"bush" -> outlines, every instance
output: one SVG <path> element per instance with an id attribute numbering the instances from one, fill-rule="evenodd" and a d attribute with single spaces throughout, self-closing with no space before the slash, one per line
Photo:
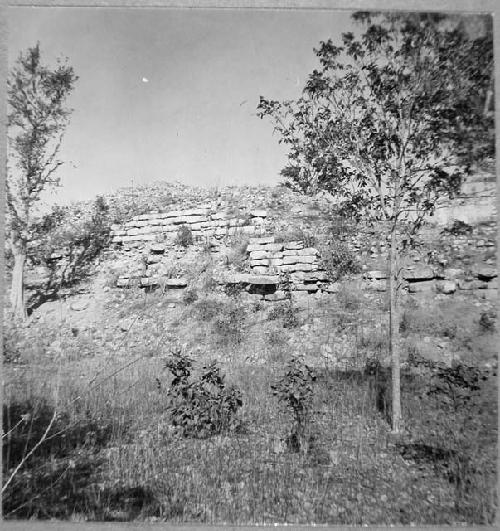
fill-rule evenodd
<path id="1" fill-rule="evenodd" d="M 196 289 L 192 288 L 186 290 L 183 296 L 183 300 L 184 304 L 189 305 L 197 301 L 198 299 L 198 295 Z"/>
<path id="2" fill-rule="evenodd" d="M 290 300 L 284 303 L 277 304 L 269 311 L 268 316 L 268 320 L 272 321 L 281 318 L 283 319 L 283 328 L 295 328 L 299 326 L 301 322 L 298 316 L 299 310 Z"/>
<path id="3" fill-rule="evenodd" d="M 307 451 L 309 447 L 309 440 L 308 436 L 313 398 L 313 384 L 316 380 L 316 376 L 312 369 L 299 359 L 294 357 L 287 363 L 284 374 L 276 383 L 270 386 L 274 395 L 278 400 L 292 415 L 292 424 L 286 439 L 287 448 L 292 452 Z"/>
<path id="4" fill-rule="evenodd" d="M 205 297 L 205 298 L 198 300 L 195 304 L 195 311 L 198 318 L 204 322 L 210 321 L 223 310 L 224 305 L 221 301 Z"/>
<path id="5" fill-rule="evenodd" d="M 456 236 L 468 235 L 468 234 L 472 233 L 473 227 L 465 222 L 458 220 L 454 220 L 452 224 L 448 228 L 443 229 L 442 233 L 451 235 Z"/>
<path id="6" fill-rule="evenodd" d="M 482 312 L 479 320 L 479 324 L 482 331 L 487 332 L 493 332 L 496 327 L 496 321 L 497 313 L 495 309 L 490 309 Z"/>
<path id="7" fill-rule="evenodd" d="M 242 342 L 244 334 L 244 329 L 246 318 L 246 308 L 237 300 L 230 300 L 227 304 L 222 306 L 221 310 L 216 316 L 213 323 L 214 330 L 218 334 L 220 343 L 227 344 L 238 344 Z"/>
<path id="8" fill-rule="evenodd" d="M 193 237 L 191 229 L 186 225 L 182 225 L 179 229 L 175 240 L 175 244 L 181 246 L 185 248 L 193 244 Z"/>
<path id="9" fill-rule="evenodd" d="M 359 262 L 356 256 L 343 241 L 335 241 L 321 250 L 321 260 L 324 268 L 331 279 L 337 281 L 341 279 L 347 275 L 360 273 L 361 269 Z"/>
<path id="10" fill-rule="evenodd" d="M 242 405 L 241 392 L 236 387 L 226 384 L 225 377 L 215 362 L 205 365 L 198 376 L 192 376 L 193 360 L 179 352 L 175 352 L 166 362 L 165 366 L 174 377 L 167 393 L 167 407 L 172 423 L 184 437 L 205 438 L 234 429 L 238 426 L 235 418 L 238 410 Z"/>

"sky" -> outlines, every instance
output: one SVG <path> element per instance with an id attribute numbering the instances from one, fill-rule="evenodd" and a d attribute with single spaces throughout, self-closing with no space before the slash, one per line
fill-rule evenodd
<path id="1" fill-rule="evenodd" d="M 288 10 L 132 8 L 75 8 L 9 7 L 8 62 L 12 66 L 20 52 L 40 41 L 43 62 L 53 66 L 58 57 L 67 57 L 79 78 L 67 104 L 73 109 L 60 154 L 65 164 L 60 168 L 61 188 L 43 198 L 49 202 L 65 203 L 111 192 L 121 187 L 160 181 L 179 181 L 188 185 L 213 186 L 252 184 L 276 184 L 287 153 L 273 132 L 271 123 L 255 116 L 260 95 L 276 100 L 298 98 L 308 74 L 319 65 L 313 49 L 329 38 L 339 42 L 341 33 L 351 28 L 350 12 L 329 10 Z"/>

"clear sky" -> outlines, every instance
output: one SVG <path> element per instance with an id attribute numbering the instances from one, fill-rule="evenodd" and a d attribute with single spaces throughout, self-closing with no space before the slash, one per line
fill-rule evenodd
<path id="1" fill-rule="evenodd" d="M 299 10 L 92 8 L 9 8 L 8 56 L 10 65 L 22 51 L 40 41 L 44 62 L 54 66 L 56 57 L 67 56 L 79 79 L 68 104 L 74 109 L 64 140 L 61 156 L 68 163 L 59 170 L 63 186 L 51 200 L 61 203 L 71 200 L 85 199 L 125 186 L 163 180 L 177 180 L 190 185 L 217 186 L 236 184 L 276 183 L 285 160 L 285 151 L 273 134 L 270 122 L 260 120 L 255 114 L 260 95 L 275 99 L 298 97 L 307 75 L 318 65 L 313 49 L 322 40 L 340 38 L 341 32 L 350 29 L 350 11 Z"/>

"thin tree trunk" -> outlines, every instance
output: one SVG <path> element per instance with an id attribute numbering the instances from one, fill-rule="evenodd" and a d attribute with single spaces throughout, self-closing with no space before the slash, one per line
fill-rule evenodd
<path id="1" fill-rule="evenodd" d="M 389 325 L 391 366 L 392 392 L 392 433 L 399 433 L 400 429 L 401 417 L 400 384 L 400 360 L 399 337 L 399 312 L 397 296 L 399 277 L 398 279 L 397 231 L 394 225 L 391 232 L 389 263 L 389 302 L 390 308 L 389 317 L 390 321 Z"/>
<path id="2" fill-rule="evenodd" d="M 27 316 L 24 297 L 24 266 L 26 258 L 26 254 L 14 248 L 13 250 L 14 256 L 14 266 L 12 274 L 11 292 L 10 294 L 11 308 L 15 316 L 16 316 L 24 320 Z"/>

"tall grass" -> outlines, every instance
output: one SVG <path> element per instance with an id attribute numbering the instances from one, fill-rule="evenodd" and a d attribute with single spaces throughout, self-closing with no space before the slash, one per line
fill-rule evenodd
<path id="1" fill-rule="evenodd" d="M 482 396 L 483 405 L 474 410 L 482 429 L 480 437 L 473 424 L 463 428 L 471 443 L 463 451 L 472 456 L 483 455 L 483 475 L 474 472 L 467 475 L 467 489 L 457 494 L 457 487 L 432 459 L 419 460 L 408 453 L 423 439 L 442 450 L 457 426 L 438 403 L 421 400 L 427 386 L 425 379 L 403 374 L 403 402 L 406 418 L 412 420 L 412 427 L 396 445 L 378 400 L 382 385 L 377 376 L 364 370 L 367 359 L 384 356 L 383 328 L 367 318 L 380 308 L 366 303 L 349 284 L 341 295 L 322 305 L 297 304 L 298 325 L 284 328 L 285 314 L 269 320 L 266 305 L 250 311 L 241 301 L 228 297 L 212 304 L 203 297 L 184 307 L 164 311 L 159 293 L 140 299 L 131 292 L 115 311 L 123 316 L 132 312 L 140 316 L 106 354 L 83 358 L 51 357 L 45 352 L 34 352 L 28 365 L 8 365 L 4 399 L 4 480 L 41 437 L 57 411 L 46 440 L 15 475 L 2 500 L 5 518 L 57 518 L 77 520 L 134 520 L 231 524 L 311 523 L 351 525 L 491 523 L 494 519 L 496 426 L 493 422 L 496 386 L 492 379 Z M 221 362 L 228 382 L 241 390 L 243 406 L 237 411 L 240 429 L 201 440 L 180 435 L 172 428 L 166 401 L 170 378 L 163 361 L 173 344 L 182 343 L 198 364 L 215 358 Z M 283 360 L 296 353 L 317 371 L 308 426 L 311 441 L 306 452 L 292 452 L 285 442 L 290 430 L 290 415 L 280 407 L 271 387 L 283 372 Z M 68 343 L 75 350 L 83 339 L 80 335 Z M 58 376 L 61 380 L 57 401 L 53 399 Z"/>

